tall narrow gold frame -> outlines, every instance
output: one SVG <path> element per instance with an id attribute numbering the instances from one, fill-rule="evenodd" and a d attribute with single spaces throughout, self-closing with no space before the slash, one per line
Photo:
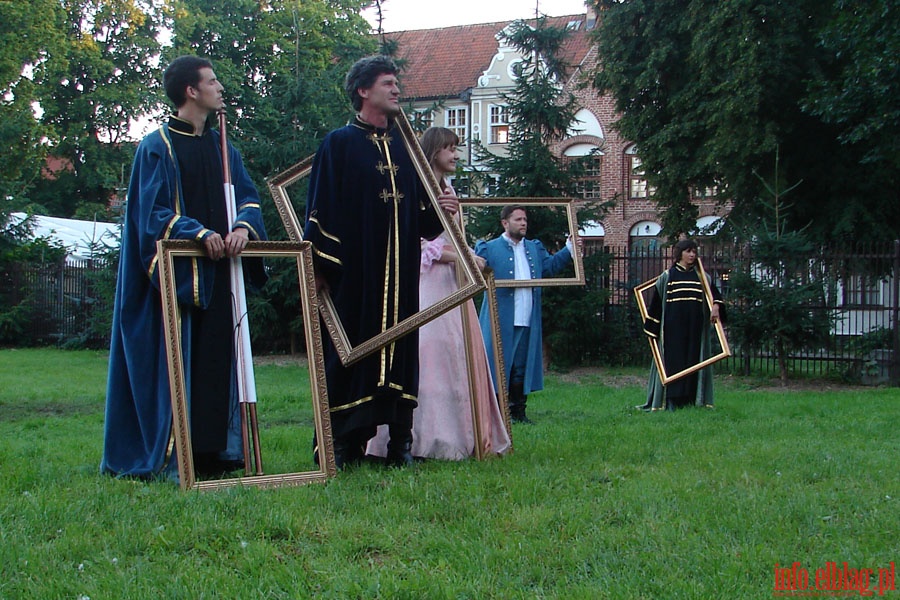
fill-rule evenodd
<path id="1" fill-rule="evenodd" d="M 546 208 L 560 208 L 565 210 L 569 230 L 568 234 L 578 249 L 578 227 L 573 199 L 546 198 L 469 198 L 461 200 L 463 209 L 468 208 L 502 207 L 508 205 L 517 204 L 525 207 Z M 585 285 L 585 276 L 581 251 L 572 252 L 574 269 L 574 275 L 570 277 L 556 277 L 526 280 L 504 279 L 495 279 L 496 288 L 513 287 L 544 287 Z"/>
<path id="2" fill-rule="evenodd" d="M 327 394 L 324 377 L 324 365 L 320 326 L 316 313 L 317 302 L 313 270 L 311 244 L 303 242 L 250 242 L 241 257 L 296 257 L 310 377 L 314 426 L 320 450 L 320 468 L 314 471 L 241 477 L 227 479 L 196 481 L 191 446 L 180 323 L 180 313 L 174 277 L 174 259 L 178 257 L 192 257 L 205 256 L 196 242 L 185 240 L 162 240 L 157 243 L 159 261 L 163 316 L 173 416 L 173 429 L 181 488 L 207 490 L 238 486 L 273 487 L 321 483 L 336 474 Z"/>
<path id="3" fill-rule="evenodd" d="M 721 319 L 716 322 L 714 327 L 721 352 L 714 355 L 681 371 L 670 374 L 666 371 L 659 340 L 647 336 L 654 362 L 657 368 L 661 383 L 664 385 L 711 365 L 731 355 L 731 351 L 725 335 Z M 643 293 L 652 289 L 660 277 L 656 277 L 634 288 L 636 298 L 642 321 L 646 321 L 649 313 L 646 300 Z M 706 274 L 701 259 L 697 257 L 697 268 L 707 304 L 710 310 L 714 301 Z"/>
<path id="4" fill-rule="evenodd" d="M 319 310 L 342 363 L 347 366 L 391 343 L 464 302 L 485 289 L 484 279 L 466 245 L 464 237 L 458 225 L 438 206 L 437 199 L 441 192 L 430 166 L 404 113 L 400 112 L 395 122 L 419 177 L 423 183 L 433 207 L 457 255 L 462 280 L 457 291 L 438 302 L 414 314 L 371 338 L 352 345 L 347 336 L 330 296 L 326 292 L 320 295 Z M 302 239 L 302 222 L 296 214 L 286 189 L 290 185 L 309 175 L 314 157 L 307 157 L 284 171 L 270 178 L 267 183 L 285 227 L 288 237 L 296 242 Z"/>
<path id="5" fill-rule="evenodd" d="M 486 269 L 485 275 L 487 308 L 491 325 L 491 339 L 496 375 L 496 383 L 497 398 L 510 440 L 510 450 L 512 450 L 513 444 L 511 415 L 508 401 L 507 384 L 500 329 L 499 311 L 496 299 L 496 292 L 495 279 L 493 273 L 490 269 Z M 469 362 L 469 372 L 472 373 L 472 366 Z"/>

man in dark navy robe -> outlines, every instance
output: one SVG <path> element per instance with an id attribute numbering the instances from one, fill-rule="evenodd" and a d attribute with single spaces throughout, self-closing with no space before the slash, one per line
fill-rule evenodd
<path id="1" fill-rule="evenodd" d="M 208 60 L 185 55 L 173 61 L 164 74 L 164 86 L 177 111 L 159 129 L 145 136 L 137 150 L 129 185 L 114 308 L 107 393 L 102 472 L 123 476 L 148 477 L 177 474 L 172 456 L 172 415 L 163 327 L 156 242 L 161 239 L 187 239 L 201 241 L 207 257 L 176 260 L 176 284 L 181 314 L 181 330 L 195 467 L 201 475 L 239 468 L 242 460 L 234 416 L 237 411 L 232 340 L 231 285 L 228 258 L 239 256 L 249 240 L 265 239 L 257 190 L 246 172 L 239 153 L 228 145 L 237 210 L 234 224 L 227 221 L 219 132 L 207 127 L 208 117 L 223 107 L 222 88 Z M 256 282 L 265 278 L 258 268 Z"/>
<path id="2" fill-rule="evenodd" d="M 418 312 L 418 281 L 421 237 L 434 238 L 443 230 L 393 120 L 400 113 L 397 67 L 387 56 L 371 56 L 354 63 L 346 78 L 345 88 L 358 114 L 351 123 L 328 134 L 318 149 L 311 172 L 304 239 L 313 243 L 317 287 L 328 290 L 351 345 L 358 345 Z M 388 464 L 411 465 L 412 421 L 418 390 L 418 333 L 414 332 L 345 368 L 328 336 L 324 336 L 326 377 L 337 468 L 362 460 L 367 440 L 374 436 L 378 425 L 389 425 Z M 443 195 L 438 199 L 441 208 L 453 215 L 459 208 L 455 196 Z"/>

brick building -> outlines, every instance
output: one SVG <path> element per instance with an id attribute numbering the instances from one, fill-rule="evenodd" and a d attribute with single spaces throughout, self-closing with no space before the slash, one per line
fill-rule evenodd
<path id="1" fill-rule="evenodd" d="M 509 125 L 503 93 L 510 91 L 514 84 L 513 66 L 522 57 L 498 35 L 513 22 L 495 22 L 435 29 L 403 31 L 387 34 L 398 46 L 398 57 L 407 63 L 401 82 L 404 105 L 412 108 L 413 116 L 429 124 L 447 127 L 455 131 L 464 142 L 460 148 L 467 166 L 475 169 L 480 166 L 472 151 L 471 140 L 479 140 L 490 153 L 502 154 L 508 141 Z M 643 177 L 636 145 L 620 137 L 614 127 L 617 117 L 614 99 L 578 85 L 597 65 L 598 55 L 589 35 L 597 23 L 593 12 L 548 18 L 550 26 L 567 28 L 571 33 L 563 51 L 563 59 L 573 67 L 564 86 L 575 95 L 580 106 L 570 136 L 554 145 L 554 150 L 561 155 L 574 157 L 591 156 L 592 168 L 580 187 L 583 199 L 616 199 L 616 205 L 599 224 L 582 224 L 587 244 L 627 248 L 630 252 L 643 248 L 656 248 L 661 241 L 659 221 L 652 190 Z M 710 191 L 696 197 L 699 208 L 698 230 L 711 225 L 723 214 Z M 467 182 L 453 182 L 461 193 L 468 191 Z"/>

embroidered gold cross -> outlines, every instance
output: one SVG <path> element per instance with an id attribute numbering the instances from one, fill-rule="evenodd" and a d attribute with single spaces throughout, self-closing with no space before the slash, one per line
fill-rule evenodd
<path id="1" fill-rule="evenodd" d="M 379 196 L 382 200 L 386 203 L 391 200 L 395 200 L 399 203 L 404 198 L 404 194 L 399 192 L 395 194 L 390 192 L 389 193 L 387 189 L 383 189 Z"/>
<path id="2" fill-rule="evenodd" d="M 398 165 L 391 164 L 387 165 L 383 164 L 383 162 L 379 161 L 376 166 L 376 168 L 380 173 L 380 174 L 384 175 L 386 171 L 390 172 L 394 175 L 396 175 L 399 169 Z"/>
<path id="3" fill-rule="evenodd" d="M 368 135 L 367 138 L 372 142 L 377 145 L 379 145 L 379 143 L 390 144 L 392 140 L 391 136 L 387 133 L 383 134 L 379 134 L 374 132 Z"/>

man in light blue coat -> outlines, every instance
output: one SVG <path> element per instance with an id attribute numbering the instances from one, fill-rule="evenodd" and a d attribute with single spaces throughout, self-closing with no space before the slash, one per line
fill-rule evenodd
<path id="1" fill-rule="evenodd" d="M 515 422 L 532 423 L 525 413 L 528 393 L 543 389 L 542 328 L 541 311 L 541 287 L 517 287 L 513 288 L 497 288 L 496 295 L 500 325 L 500 337 L 506 377 L 511 418 Z M 555 275 L 572 262 L 571 241 L 567 242 L 566 247 L 551 256 L 540 241 L 525 239 L 528 219 L 526 209 L 519 205 L 509 205 L 502 209 L 500 217 L 504 232 L 499 238 L 476 244 L 475 253 L 485 259 L 494 272 L 496 279 L 544 279 Z M 489 314 L 485 298 L 480 314 L 480 324 L 495 383 L 498 375 L 494 372 L 494 357 Z"/>

